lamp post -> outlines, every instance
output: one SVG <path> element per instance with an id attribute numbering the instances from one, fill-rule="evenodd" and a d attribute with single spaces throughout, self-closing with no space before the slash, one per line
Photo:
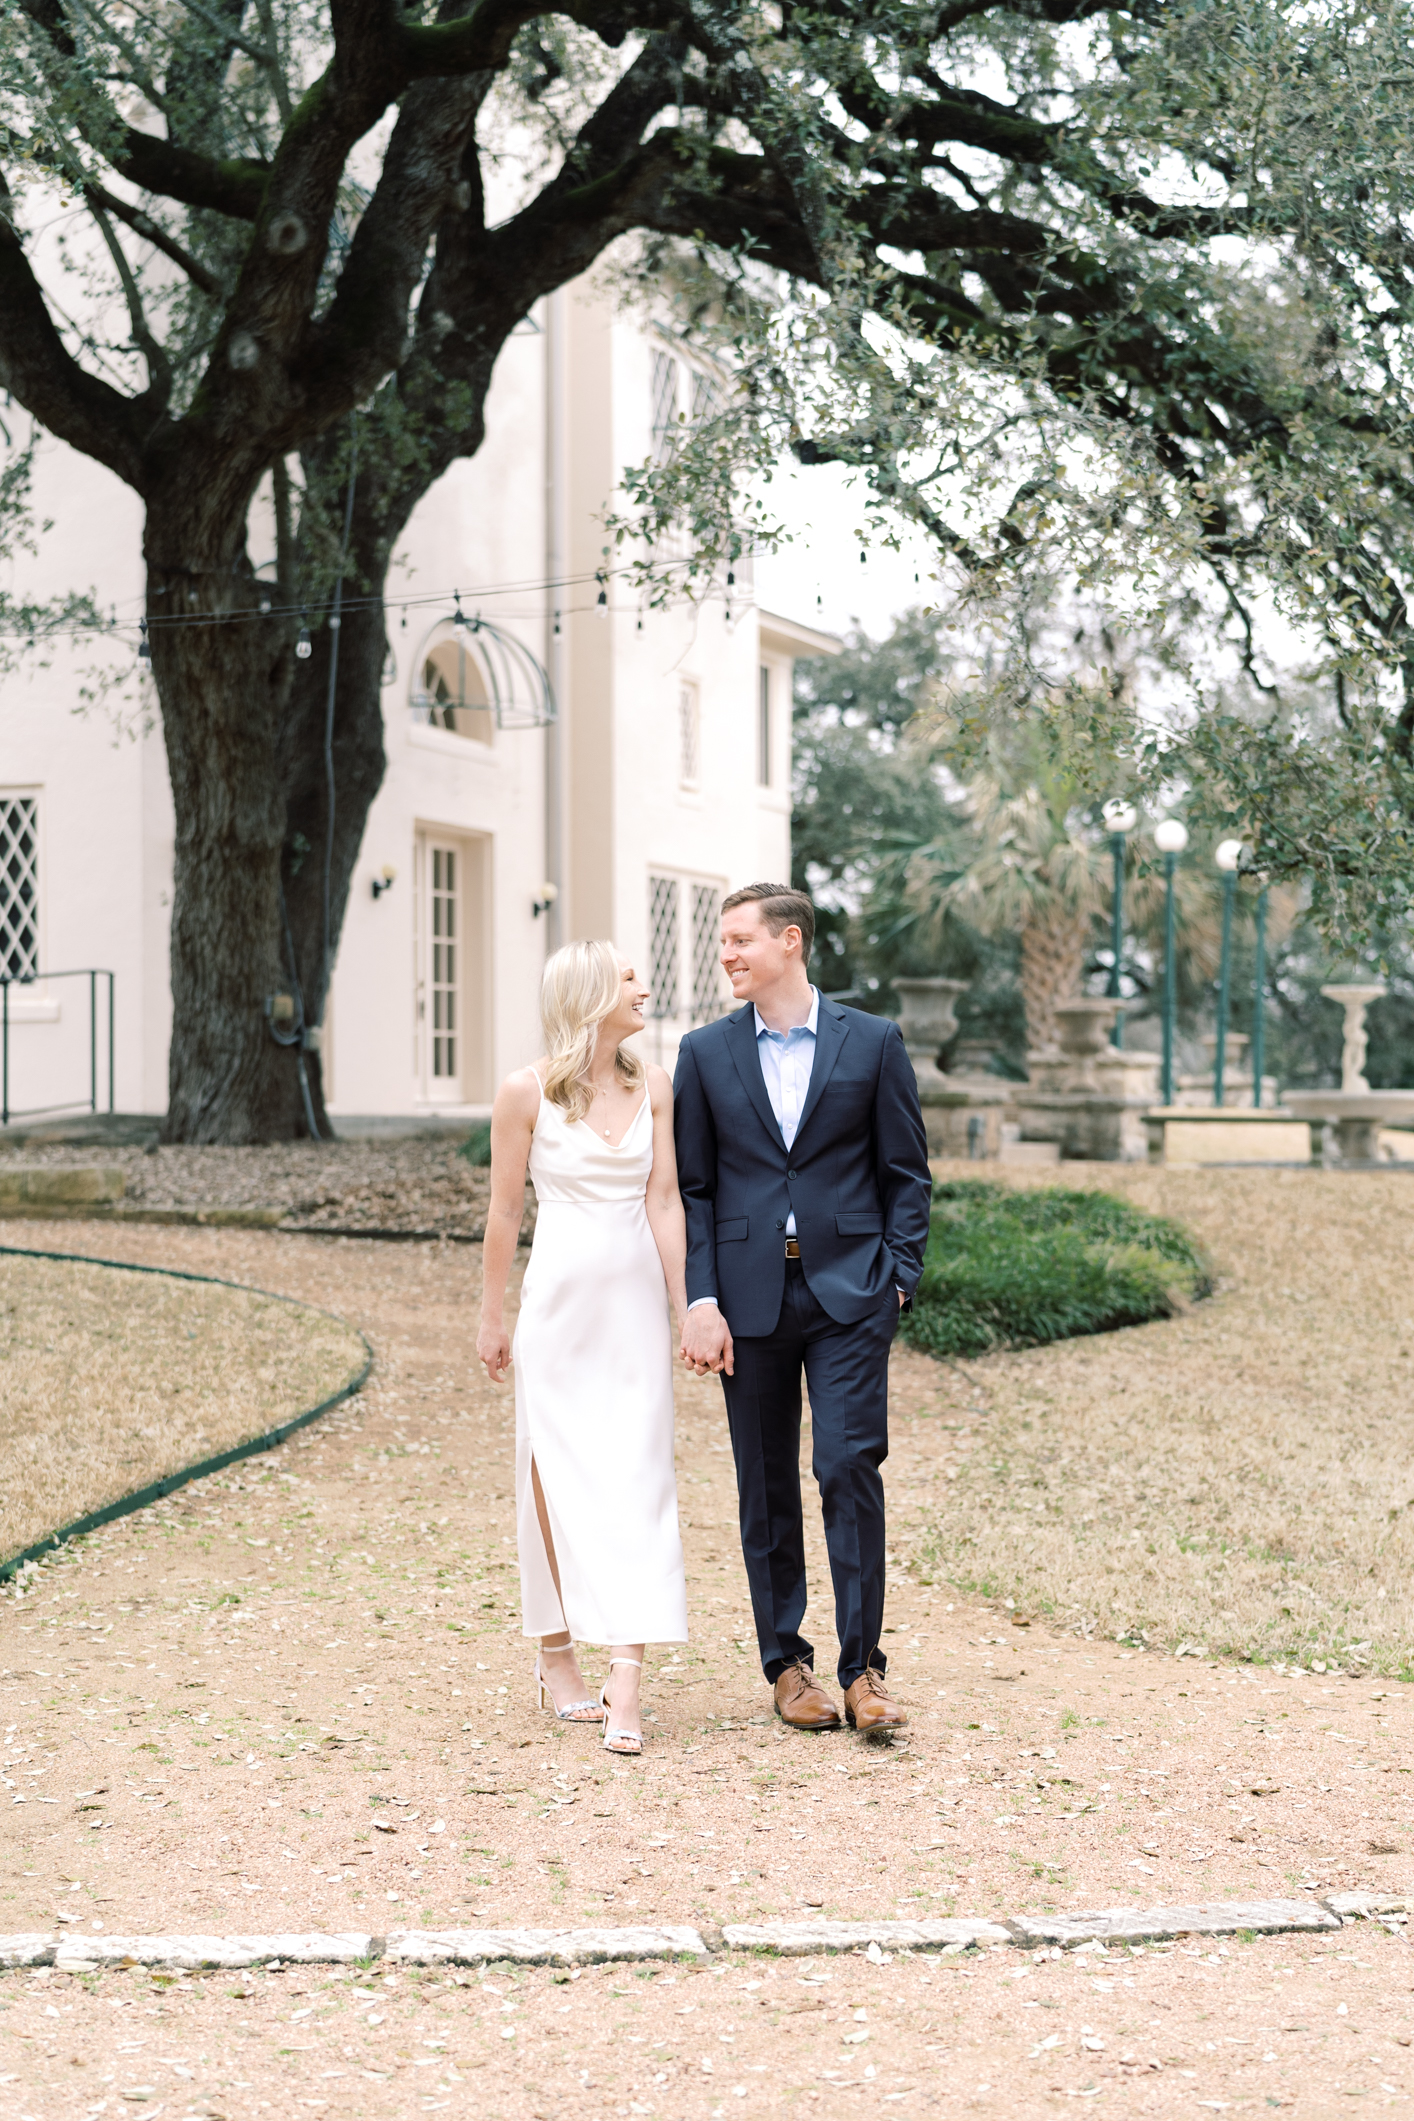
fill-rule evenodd
<path id="1" fill-rule="evenodd" d="M 1264 1055 L 1265 953 L 1265 934 L 1268 888 L 1263 884 L 1258 893 L 1255 910 L 1254 1006 L 1251 1048 L 1254 1080 L 1253 1105 L 1261 1108 L 1263 1090 Z"/>
<path id="2" fill-rule="evenodd" d="M 1176 1018 L 1176 935 L 1175 880 L 1178 858 L 1188 843 L 1188 830 L 1178 818 L 1168 818 L 1160 822 L 1155 831 L 1155 843 L 1164 856 L 1165 866 L 1164 970 L 1161 1101 L 1166 1108 L 1174 1103 L 1174 1049 Z"/>
<path id="3" fill-rule="evenodd" d="M 1112 798 L 1103 805 L 1102 817 L 1109 831 L 1113 870 L 1112 903 L 1112 963 L 1106 990 L 1107 997 L 1118 1000 L 1121 996 L 1121 966 L 1123 939 L 1123 895 L 1126 837 L 1137 824 L 1137 810 L 1124 798 Z M 1123 1014 L 1117 1011 L 1111 1038 L 1112 1045 L 1117 1049 L 1123 1047 Z"/>
<path id="4" fill-rule="evenodd" d="M 1223 912 L 1214 1074 L 1214 1102 L 1217 1107 L 1223 1107 L 1226 1038 L 1229 1009 L 1232 925 L 1238 868 L 1243 850 L 1243 842 L 1230 839 L 1219 843 L 1215 852 L 1215 862 L 1223 878 Z"/>

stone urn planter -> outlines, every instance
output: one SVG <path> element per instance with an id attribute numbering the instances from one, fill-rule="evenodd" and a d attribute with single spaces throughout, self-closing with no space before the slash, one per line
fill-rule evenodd
<path id="1" fill-rule="evenodd" d="M 1115 1022 L 1122 1006 L 1118 1000 L 1107 998 L 1081 998 L 1057 1005 L 1055 1011 L 1062 1053 L 1071 1058 L 1083 1060 L 1097 1058 L 1110 1042 Z"/>
<path id="2" fill-rule="evenodd" d="M 967 990 L 967 982 L 938 977 L 896 978 L 893 983 L 901 999 L 900 1027 L 905 1046 L 917 1074 L 920 1090 L 946 1087 L 947 1079 L 937 1065 L 937 1054 L 957 1034 L 956 1002 Z"/>

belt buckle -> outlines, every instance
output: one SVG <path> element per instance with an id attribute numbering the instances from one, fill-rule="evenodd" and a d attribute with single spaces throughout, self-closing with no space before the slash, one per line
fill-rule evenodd
<path id="1" fill-rule="evenodd" d="M 800 1248 L 798 1239 L 793 1237 L 787 1237 L 785 1241 L 785 1257 L 790 1260 L 800 1260 Z"/>

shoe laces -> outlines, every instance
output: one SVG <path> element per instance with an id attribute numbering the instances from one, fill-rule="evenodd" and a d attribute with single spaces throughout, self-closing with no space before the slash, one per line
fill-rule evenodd
<path id="1" fill-rule="evenodd" d="M 780 1676 L 783 1679 L 796 1678 L 803 1687 L 814 1689 L 818 1683 L 812 1668 L 806 1665 L 803 1660 L 799 1658 L 787 1666 Z"/>
<path id="2" fill-rule="evenodd" d="M 882 1698 L 889 1699 L 884 1675 L 871 1667 L 867 1667 L 859 1676 L 859 1681 L 864 1683 L 865 1691 Z"/>

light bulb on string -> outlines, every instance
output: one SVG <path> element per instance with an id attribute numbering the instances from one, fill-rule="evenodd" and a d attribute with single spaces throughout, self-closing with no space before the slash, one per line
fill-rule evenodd
<path id="1" fill-rule="evenodd" d="M 407 614 L 407 607 L 403 606 L 402 612 L 400 630 L 407 630 L 408 623 Z"/>
<path id="2" fill-rule="evenodd" d="M 295 649 L 296 656 L 302 660 L 308 660 L 312 654 L 312 644 L 309 633 L 307 607 L 301 613 L 302 622 Z"/>
<path id="3" fill-rule="evenodd" d="M 145 617 L 140 620 L 140 642 L 137 654 L 138 662 L 150 669 L 152 660 L 148 636 L 148 624 Z"/>
<path id="4" fill-rule="evenodd" d="M 607 620 L 609 615 L 607 593 L 607 579 L 603 571 L 599 569 L 596 573 L 596 579 L 600 585 L 596 603 L 596 617 Z"/>
<path id="5" fill-rule="evenodd" d="M 453 627 L 459 637 L 464 637 L 467 626 L 467 620 L 461 608 L 459 591 L 454 591 L 455 614 L 453 620 Z"/>
<path id="6" fill-rule="evenodd" d="M 561 637 L 561 615 L 558 609 L 554 611 L 553 626 L 553 636 L 557 638 Z"/>
<path id="7" fill-rule="evenodd" d="M 271 601 L 268 595 L 262 595 L 258 604 L 258 609 L 261 615 L 268 615 L 271 609 Z"/>

